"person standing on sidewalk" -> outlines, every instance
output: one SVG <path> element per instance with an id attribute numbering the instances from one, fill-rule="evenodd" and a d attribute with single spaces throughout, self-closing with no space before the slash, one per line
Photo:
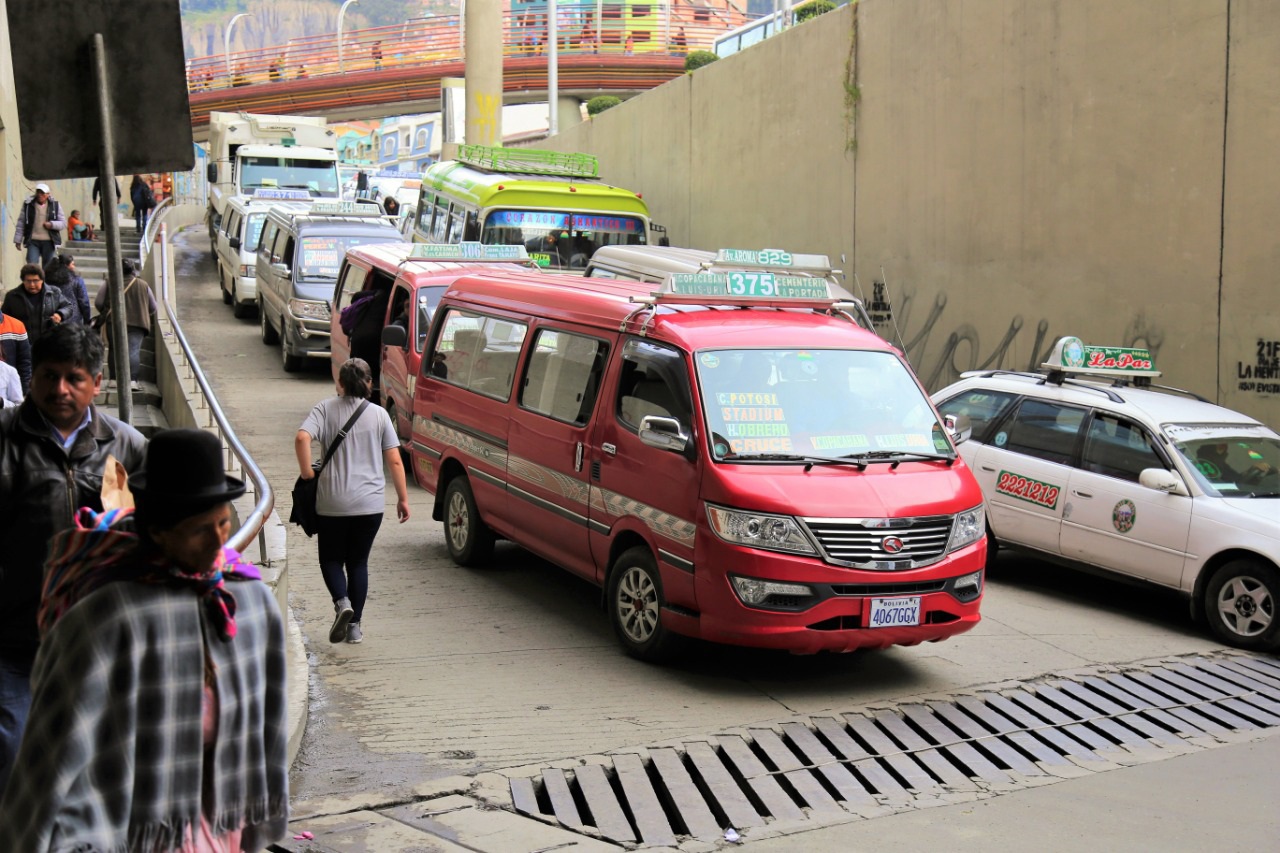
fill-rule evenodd
<path id="1" fill-rule="evenodd" d="M 46 264 L 53 256 L 56 249 L 61 243 L 61 232 L 66 226 L 65 217 L 59 203 L 51 195 L 47 183 L 37 183 L 34 194 L 26 199 L 17 218 L 14 239 L 15 247 L 26 252 L 27 264 Z"/>
<path id="2" fill-rule="evenodd" d="M 333 454 L 321 475 L 317 490 L 318 552 L 322 575 L 335 606 L 335 618 L 329 633 L 330 642 L 362 642 L 362 616 L 368 593 L 368 559 L 385 510 L 384 462 L 397 492 L 397 517 L 402 524 L 410 515 L 405 474 L 395 429 L 384 408 L 368 404 Z M 311 444 L 314 439 L 326 450 L 363 402 L 367 403 L 373 385 L 369 365 L 361 358 L 348 359 L 339 369 L 338 395 L 316 404 L 295 435 L 295 450 L 301 478 L 314 478 Z"/>
<path id="3" fill-rule="evenodd" d="M 0 410 L 0 481 L 8 485 L 0 494 L 0 580 L 0 792 L 5 787 L 27 719 L 32 666 L 39 641 L 36 618 L 47 549 L 52 535 L 73 526 L 73 513 L 79 506 L 102 510 L 101 487 L 108 456 L 114 456 L 130 475 L 142 471 L 148 441 L 134 428 L 97 410 L 92 402 L 101 388 L 103 348 L 97 335 L 83 325 L 65 325 L 48 332 L 32 349 L 33 368 L 29 394 L 19 407 Z"/>

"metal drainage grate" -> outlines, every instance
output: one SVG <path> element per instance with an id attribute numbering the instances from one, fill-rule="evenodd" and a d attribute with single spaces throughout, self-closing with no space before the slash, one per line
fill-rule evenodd
<path id="1" fill-rule="evenodd" d="M 517 811 L 616 842 L 673 847 L 683 837 L 720 841 L 729 827 L 740 830 L 781 821 L 833 821 L 855 814 L 882 814 L 911 807 L 919 799 L 952 791 L 1011 790 L 1031 784 L 1032 777 L 1062 776 L 1185 753 L 1229 733 L 1280 726 L 1280 662 L 1233 654 L 1214 658 L 1184 658 L 1026 684 L 1020 687 L 870 711 L 784 723 L 776 729 L 751 729 L 745 734 L 722 734 L 701 742 L 612 755 L 608 764 L 582 764 L 571 769 L 545 768 L 539 777 L 511 779 L 511 793 Z"/>

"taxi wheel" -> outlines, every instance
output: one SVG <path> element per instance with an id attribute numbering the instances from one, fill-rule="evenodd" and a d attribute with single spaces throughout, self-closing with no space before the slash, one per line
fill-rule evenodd
<path id="1" fill-rule="evenodd" d="M 668 659 L 677 651 L 681 638 L 664 627 L 661 622 L 661 612 L 663 605 L 660 576 L 654 558 L 646 547 L 629 548 L 618 557 L 610 574 L 607 598 L 610 621 L 619 640 L 628 654 L 643 661 L 657 663 Z"/>
<path id="2" fill-rule="evenodd" d="M 278 343 L 278 336 L 267 317 L 264 305 L 260 299 L 258 302 L 258 311 L 260 322 L 260 334 L 262 342 L 266 345 L 272 345 Z"/>
<path id="3" fill-rule="evenodd" d="M 493 552 L 495 536 L 481 518 L 469 483 L 465 475 L 459 475 L 450 480 L 444 495 L 444 530 L 447 547 L 451 557 L 457 564 L 468 567 L 478 566 L 488 561 Z"/>
<path id="4" fill-rule="evenodd" d="M 222 269 L 220 267 L 219 274 L 219 282 L 221 293 L 223 304 L 232 304 L 232 296 L 227 290 L 225 275 Z"/>
<path id="5" fill-rule="evenodd" d="M 1204 610 L 1211 632 L 1219 639 L 1233 646 L 1250 650 L 1271 651 L 1280 648 L 1280 614 L 1276 611 L 1280 600 L 1280 571 L 1259 561 L 1240 559 L 1226 563 L 1214 573 L 1204 590 Z"/>

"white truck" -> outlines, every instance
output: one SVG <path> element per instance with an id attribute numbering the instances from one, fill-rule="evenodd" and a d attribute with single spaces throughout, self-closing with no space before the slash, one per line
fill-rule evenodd
<path id="1" fill-rule="evenodd" d="M 208 176 L 208 222 L 210 239 L 214 243 L 228 199 L 238 196 L 251 196 L 260 190 L 305 190 L 314 198 L 340 198 L 335 134 L 321 117 L 218 112 L 210 113 Z"/>

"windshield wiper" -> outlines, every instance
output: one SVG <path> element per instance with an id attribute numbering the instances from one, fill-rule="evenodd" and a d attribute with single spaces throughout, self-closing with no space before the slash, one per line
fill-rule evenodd
<path id="1" fill-rule="evenodd" d="M 852 459 L 780 453 L 731 453 L 719 458 L 723 460 L 738 461 L 787 461 L 804 462 L 806 471 L 815 465 L 842 464 L 853 464 L 864 469 L 866 464 Z"/>
<path id="2" fill-rule="evenodd" d="M 902 451 L 871 451 L 862 453 L 849 454 L 842 459 L 859 461 L 864 465 L 870 463 L 889 463 L 894 469 L 903 461 L 907 459 L 915 459 L 945 461 L 949 467 L 954 464 L 956 456 L 948 454 L 936 454 Z"/>
<path id="3" fill-rule="evenodd" d="M 1254 492 L 1249 494 L 1249 497 L 1254 498 L 1275 498 L 1280 497 L 1280 491 L 1271 491 L 1267 492 Z"/>

